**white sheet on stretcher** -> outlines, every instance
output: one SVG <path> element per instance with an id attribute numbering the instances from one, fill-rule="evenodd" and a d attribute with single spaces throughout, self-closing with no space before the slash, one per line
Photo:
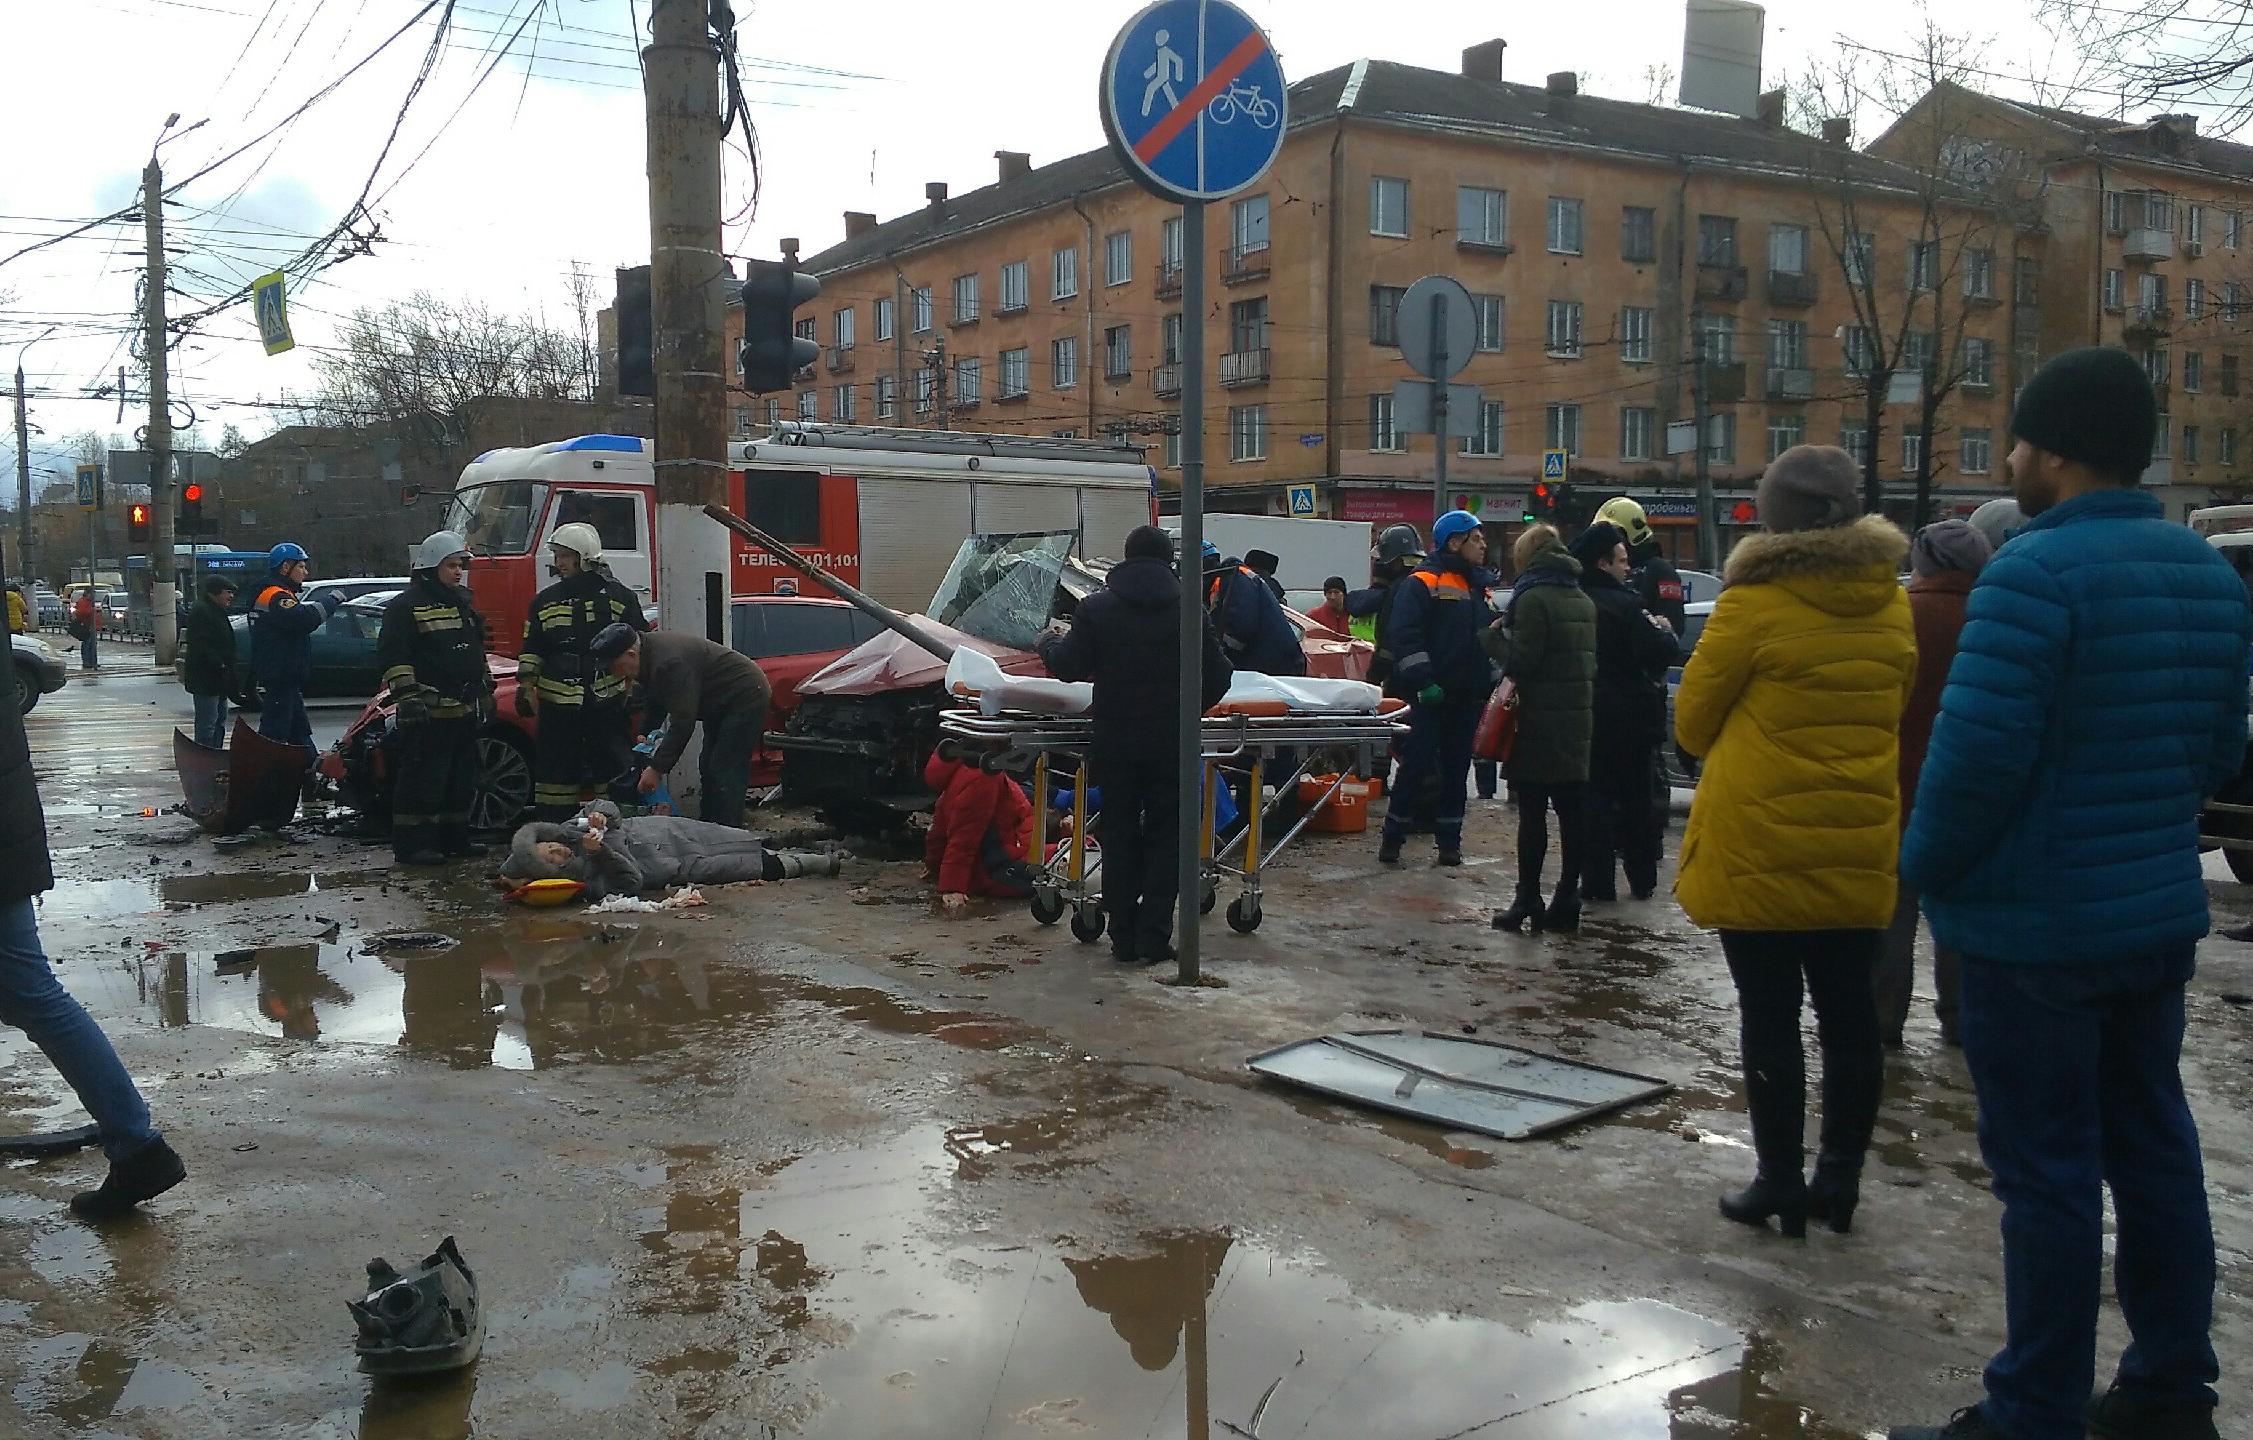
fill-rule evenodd
<path id="1" fill-rule="evenodd" d="M 1090 684 L 1018 676 L 1002 671 L 990 657 L 965 647 L 957 651 L 946 672 L 946 689 L 952 698 L 975 701 L 982 715 L 990 717 L 1009 711 L 1059 716 L 1088 714 L 1094 693 Z M 1236 672 L 1223 705 L 1283 703 L 1294 714 L 1371 714 L 1377 711 L 1383 694 L 1379 687 L 1359 681 L 1306 677 L 1280 677 L 1245 671 Z"/>

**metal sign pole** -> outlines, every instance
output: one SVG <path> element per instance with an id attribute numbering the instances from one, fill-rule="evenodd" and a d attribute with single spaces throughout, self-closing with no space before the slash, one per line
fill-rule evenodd
<path id="1" fill-rule="evenodd" d="M 1183 203 L 1183 316 L 1180 537 L 1178 566 L 1181 579 L 1179 644 L 1177 881 L 1179 886 L 1177 933 L 1178 981 L 1190 985 L 1199 979 L 1199 927 L 1203 881 L 1201 839 L 1205 780 L 1201 753 L 1202 673 L 1204 611 L 1202 578 L 1204 435 L 1204 331 L 1206 246 L 1204 201 Z"/>
<path id="2" fill-rule="evenodd" d="M 1434 293 L 1431 300 L 1431 374 L 1433 427 L 1435 434 L 1435 467 L 1433 524 L 1450 509 L 1448 489 L 1449 401 L 1449 377 L 1453 372 L 1449 365 L 1447 334 L 1447 300 L 1444 294 Z"/>

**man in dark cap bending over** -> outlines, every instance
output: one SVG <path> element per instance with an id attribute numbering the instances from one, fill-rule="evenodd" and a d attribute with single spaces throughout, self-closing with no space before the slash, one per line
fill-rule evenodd
<path id="1" fill-rule="evenodd" d="M 661 631 L 641 634 L 625 623 L 609 625 L 597 635 L 590 650 L 596 662 L 627 681 L 641 683 L 650 706 L 662 711 L 669 723 L 665 737 L 637 782 L 644 796 L 655 790 L 679 761 L 695 726 L 703 724 L 700 819 L 740 828 L 743 822 L 752 759 L 760 744 L 772 687 L 757 663 L 741 653 L 695 635 Z"/>

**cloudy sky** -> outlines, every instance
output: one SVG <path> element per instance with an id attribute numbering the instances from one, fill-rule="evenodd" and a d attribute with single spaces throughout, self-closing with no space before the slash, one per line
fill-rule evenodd
<path id="1" fill-rule="evenodd" d="M 147 153 L 169 111 L 184 117 L 161 151 L 169 180 L 187 177 L 273 131 L 183 189 L 168 208 L 177 315 L 289 260 L 341 219 L 365 187 L 383 236 L 371 255 L 334 266 L 291 296 L 298 350 L 267 358 L 244 304 L 210 316 L 175 354 L 174 387 L 213 437 L 228 422 L 254 436 L 273 425 L 276 401 L 314 388 L 314 362 L 341 314 L 423 288 L 569 324 L 572 267 L 592 269 L 607 295 L 611 268 L 647 257 L 642 108 L 634 37 L 647 0 L 457 0 L 452 34 L 377 163 L 437 28 L 433 18 L 408 26 L 423 0 L 5 0 L 6 82 L 0 85 L 0 257 L 133 202 Z M 944 178 L 960 192 L 991 182 L 994 149 L 1030 150 L 1038 163 L 1100 144 L 1095 77 L 1107 41 L 1134 6 L 1078 0 L 864 0 L 747 4 L 741 16 L 746 85 L 763 147 L 763 191 L 755 215 L 727 228 L 731 253 L 772 257 L 779 236 L 801 236 L 809 253 L 837 240 L 846 208 L 893 215 L 920 205 L 924 181 Z M 1287 76 L 1304 76 L 1366 56 L 1452 70 L 1465 44 L 1506 37 L 1509 79 L 1583 70 L 1596 93 L 1644 99 L 1649 68 L 1681 61 L 1681 0 L 1613 0 L 1602 7 L 1475 4 L 1457 0 L 1247 0 L 1278 45 Z M 140 417 L 86 391 L 126 375 L 136 400 L 142 384 L 128 339 L 142 239 L 138 222 L 110 225 L 0 264 L 0 374 L 21 358 L 32 397 L 35 465 L 60 464 L 43 446 L 86 428 L 130 431 Z M 1879 50 L 1908 49 L 1923 21 L 1908 0 L 1778 0 L 1768 7 L 1766 73 L 1771 84 L 1849 41 Z M 2057 69 L 2027 0 L 2005 0 L 1982 20 L 1987 64 L 2001 76 Z M 734 153 L 727 169 L 732 200 L 748 196 L 748 164 Z M 294 121 L 282 120 L 356 64 L 362 67 Z M 13 435 L 0 440 L 12 506 Z"/>

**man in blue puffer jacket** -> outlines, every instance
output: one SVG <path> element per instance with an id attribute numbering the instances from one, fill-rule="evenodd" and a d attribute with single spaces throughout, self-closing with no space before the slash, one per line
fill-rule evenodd
<path id="1" fill-rule="evenodd" d="M 2028 522 L 1992 559 L 1973 589 L 1903 843 L 1902 879 L 1921 894 L 1937 941 L 1963 954 L 1962 1039 L 1978 1098 L 1981 1145 L 2002 1204 L 2008 1341 L 1987 1369 L 1985 1400 L 1941 1428 L 1894 1429 L 1896 1440 L 2202 1439 L 2213 1436 L 2217 1364 L 2210 1333 L 2216 1267 L 2199 1143 L 2179 1074 L 2186 984 L 2209 919 L 2196 839 L 2201 802 L 2239 769 L 2246 745 L 2245 651 L 2253 629 L 2244 585 L 2205 539 L 2164 519 L 2159 501 L 2135 488 L 2150 461 L 2157 422 L 2155 396 L 2139 364 L 2121 349 L 2087 348 L 2055 357 L 2026 384 L 2014 416 L 2009 475 Z M 2103 1186 L 2110 1184 L 2117 1218 L 2116 1290 L 2133 1341 L 2109 1390 L 2090 1405 L 2103 1250 Z"/>

